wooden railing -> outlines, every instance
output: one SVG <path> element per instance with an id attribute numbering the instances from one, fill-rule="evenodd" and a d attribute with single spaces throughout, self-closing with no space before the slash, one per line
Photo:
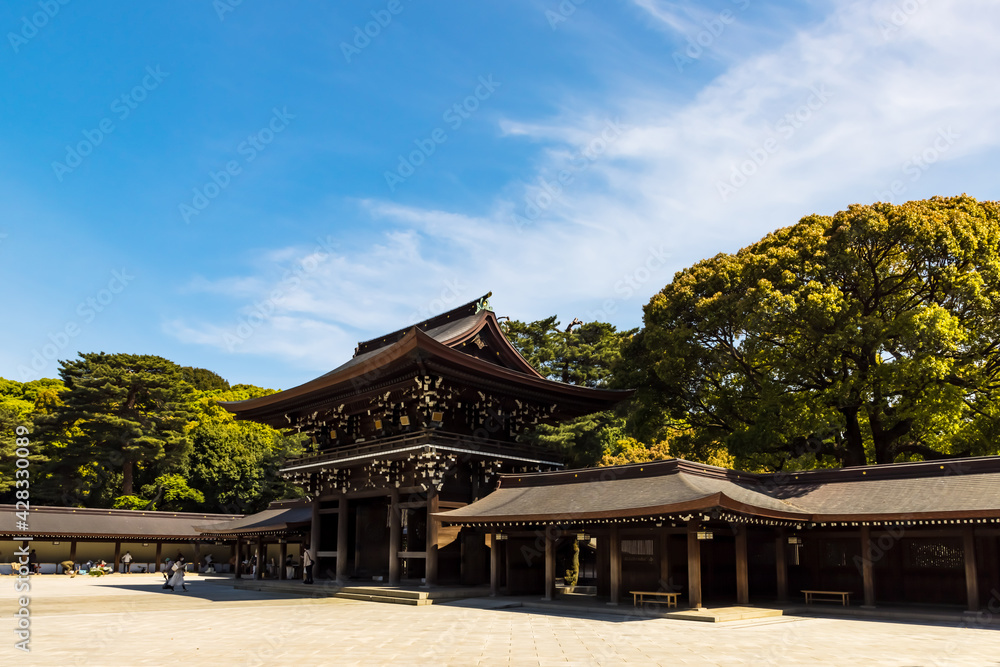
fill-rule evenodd
<path id="1" fill-rule="evenodd" d="M 373 455 L 388 451 L 420 445 L 451 447 L 489 454 L 514 456 L 532 459 L 558 462 L 562 459 L 561 455 L 550 449 L 522 443 L 489 439 L 438 431 L 425 430 L 413 433 L 403 434 L 378 439 L 368 443 L 356 443 L 352 445 L 330 447 L 314 454 L 287 461 L 285 465 L 290 468 L 316 463 Z"/>

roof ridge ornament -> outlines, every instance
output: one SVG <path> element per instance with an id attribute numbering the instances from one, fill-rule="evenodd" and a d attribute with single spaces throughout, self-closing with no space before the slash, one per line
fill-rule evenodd
<path id="1" fill-rule="evenodd" d="M 493 296 L 491 291 L 482 298 L 476 303 L 475 310 L 474 314 L 478 314 L 479 312 L 484 311 L 494 312 L 489 302 L 489 297 Z"/>

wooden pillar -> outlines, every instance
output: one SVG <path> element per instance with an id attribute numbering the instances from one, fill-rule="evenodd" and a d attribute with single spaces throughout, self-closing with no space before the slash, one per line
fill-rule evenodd
<path id="1" fill-rule="evenodd" d="M 348 553 L 348 528 L 349 524 L 348 511 L 348 500 L 345 492 L 340 498 L 338 505 L 338 533 L 337 542 L 336 575 L 337 581 L 341 582 L 346 581 L 347 577 Z"/>
<path id="2" fill-rule="evenodd" d="M 788 598 L 787 536 L 785 528 L 778 528 L 775 540 L 775 553 L 777 588 L 777 597 L 780 602 L 786 602 Z"/>
<path id="3" fill-rule="evenodd" d="M 736 559 L 736 577 L 737 603 L 742 605 L 749 604 L 749 595 L 747 541 L 747 526 L 743 525 L 737 527 L 735 539 Z"/>
<path id="4" fill-rule="evenodd" d="M 702 609 L 702 589 L 700 543 L 698 539 L 699 522 L 693 519 L 687 524 L 688 580 L 689 606 L 694 609 Z"/>
<path id="5" fill-rule="evenodd" d="M 257 564 L 253 576 L 254 580 L 259 580 L 263 578 L 265 556 L 264 543 L 263 537 L 258 537 L 256 544 L 256 562 Z"/>
<path id="6" fill-rule="evenodd" d="M 283 538 L 279 544 L 279 557 L 280 561 L 278 565 L 279 573 L 278 580 L 287 580 L 287 569 L 286 565 L 287 555 L 287 539 Z"/>
<path id="7" fill-rule="evenodd" d="M 201 543 L 197 541 L 193 542 L 194 562 L 194 573 L 200 573 L 201 563 Z"/>
<path id="8" fill-rule="evenodd" d="M 609 604 L 615 606 L 620 603 L 621 595 L 622 571 L 621 545 L 620 534 L 618 525 L 612 525 L 609 530 L 610 568 L 610 599 Z"/>
<path id="9" fill-rule="evenodd" d="M 76 560 L 77 544 L 77 540 L 71 540 L 70 547 L 70 554 L 69 559 L 75 564 Z"/>
<path id="10" fill-rule="evenodd" d="M 491 565 L 490 576 L 490 593 L 491 597 L 495 597 L 499 595 L 499 587 L 500 575 L 499 571 L 500 565 L 500 555 L 499 550 L 501 541 L 497 539 L 497 530 L 491 531 L 491 548 L 490 561 Z"/>
<path id="11" fill-rule="evenodd" d="M 116 541 L 114 555 L 112 563 L 113 568 L 115 573 L 119 572 L 120 567 L 121 547 L 121 541 Z"/>
<path id="12" fill-rule="evenodd" d="M 962 533 L 967 603 L 967 607 L 968 611 L 979 611 L 980 605 L 978 586 L 978 576 L 976 559 L 975 538 L 974 529 L 972 525 L 963 527 Z"/>
<path id="13" fill-rule="evenodd" d="M 240 579 L 242 575 L 242 569 L 241 569 L 243 550 L 243 546 L 241 538 L 237 536 L 234 548 L 235 552 L 234 567 L 234 575 L 235 579 Z"/>
<path id="14" fill-rule="evenodd" d="M 869 526 L 862 526 L 860 530 L 862 554 L 861 553 L 862 565 L 862 572 L 864 595 L 864 601 L 863 608 L 875 608 L 875 602 L 874 580 L 873 565 L 871 558 L 872 553 L 871 532 Z"/>
<path id="15" fill-rule="evenodd" d="M 313 567 L 313 579 L 322 577 L 318 562 L 321 539 L 321 526 L 319 510 L 320 504 L 318 497 L 313 499 L 311 510 L 311 527 L 309 543 L 314 562 Z"/>
<path id="16" fill-rule="evenodd" d="M 670 573 L 669 550 L 669 534 L 664 527 L 659 534 L 659 549 L 660 553 L 659 564 L 659 569 L 660 589 L 666 592 L 670 592 Z"/>
<path id="17" fill-rule="evenodd" d="M 161 540 L 156 542 L 155 558 L 155 562 L 154 567 L 157 574 L 160 570 L 162 554 L 162 544 Z"/>
<path id="18" fill-rule="evenodd" d="M 428 587 L 436 585 L 438 578 L 438 536 L 439 522 L 432 516 L 439 511 L 439 495 L 437 489 L 432 486 L 428 492 L 427 505 L 427 518 L 426 561 L 425 582 Z"/>
<path id="19" fill-rule="evenodd" d="M 393 488 L 390 495 L 389 514 L 389 541 L 388 550 L 389 564 L 388 562 L 389 583 L 394 585 L 400 583 L 401 568 L 398 554 L 400 550 L 402 537 L 401 516 L 401 509 L 399 505 L 399 492 L 397 488 Z"/>
<path id="20" fill-rule="evenodd" d="M 555 596 L 555 567 L 556 541 L 554 535 L 554 527 L 546 527 L 544 535 L 544 595 L 543 599 L 547 601 L 553 600 Z"/>

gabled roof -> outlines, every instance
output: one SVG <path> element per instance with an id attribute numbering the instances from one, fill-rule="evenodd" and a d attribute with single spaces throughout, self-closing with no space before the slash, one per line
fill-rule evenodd
<path id="1" fill-rule="evenodd" d="M 279 428 L 289 426 L 285 415 L 301 410 L 315 409 L 316 404 L 332 401 L 337 397 L 361 393 L 407 368 L 419 367 L 464 378 L 533 394 L 540 400 L 566 403 L 569 413 L 582 414 L 606 409 L 631 395 L 631 391 L 597 389 L 556 382 L 543 377 L 525 361 L 505 336 L 494 313 L 484 306 L 487 296 L 431 319 L 359 345 L 353 358 L 337 368 L 309 382 L 275 394 L 242 401 L 219 403 L 240 418 L 258 421 Z"/>
<path id="2" fill-rule="evenodd" d="M 746 473 L 675 459 L 650 463 L 592 469 L 502 476 L 497 490 L 485 498 L 462 508 L 436 515 L 445 522 L 468 524 L 503 523 L 537 523 L 621 519 L 721 510 L 770 519 L 807 522 L 948 520 L 959 519 L 1000 519 L 1000 456 L 937 462 L 925 462 L 779 474 Z"/>

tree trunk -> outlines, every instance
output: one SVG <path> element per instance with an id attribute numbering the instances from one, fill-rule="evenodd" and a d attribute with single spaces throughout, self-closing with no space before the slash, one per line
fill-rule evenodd
<path id="1" fill-rule="evenodd" d="M 846 437 L 845 450 L 846 452 L 842 461 L 845 466 L 859 466 L 866 465 L 867 461 L 864 448 L 863 436 L 861 430 L 858 418 L 859 406 L 839 409 L 845 417 L 846 425 L 845 433 Z"/>
<path id="2" fill-rule="evenodd" d="M 123 464 L 123 470 L 122 495 L 133 495 L 133 462 L 126 459 Z"/>

